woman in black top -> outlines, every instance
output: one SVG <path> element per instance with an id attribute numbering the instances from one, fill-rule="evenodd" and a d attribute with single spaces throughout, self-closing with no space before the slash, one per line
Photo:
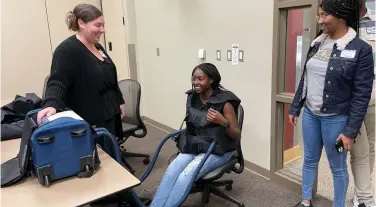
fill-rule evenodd
<path id="1" fill-rule="evenodd" d="M 114 135 L 119 137 L 122 136 L 121 118 L 124 116 L 124 101 L 120 90 L 117 83 L 118 82 L 116 68 L 110 57 L 99 43 L 100 38 L 104 31 L 104 19 L 101 11 L 92 5 L 86 4 L 79 4 L 74 8 L 73 12 L 69 12 L 67 16 L 67 24 L 69 29 L 77 32 L 76 34 L 69 37 L 58 46 L 54 52 L 52 61 L 50 78 L 47 83 L 46 94 L 43 104 L 44 109 L 38 113 L 38 122 L 40 123 L 42 117 L 53 115 L 58 111 L 62 111 L 67 107 L 74 111 L 90 124 L 106 128 Z"/>

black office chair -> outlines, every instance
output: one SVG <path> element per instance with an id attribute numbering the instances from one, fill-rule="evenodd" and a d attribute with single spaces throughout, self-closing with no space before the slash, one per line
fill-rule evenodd
<path id="1" fill-rule="evenodd" d="M 49 80 L 50 75 L 47 75 L 44 81 L 43 89 L 42 94 L 42 101 L 45 97 L 46 89 L 48 80 Z"/>
<path id="2" fill-rule="evenodd" d="M 199 178 L 195 183 L 190 193 L 192 194 L 201 192 L 202 194 L 201 206 L 205 206 L 205 204 L 209 202 L 210 195 L 213 194 L 233 203 L 240 207 L 244 207 L 244 203 L 241 202 L 219 190 L 218 187 L 224 186 L 227 191 L 232 190 L 233 180 L 219 180 L 225 173 L 229 173 L 234 172 L 238 174 L 242 173 L 244 169 L 244 160 L 241 147 L 241 142 L 240 139 L 237 143 L 237 150 L 229 161 L 223 165 Z M 237 113 L 238 121 L 240 130 L 242 130 L 244 115 L 244 110 L 242 106 L 243 105 L 239 105 Z M 179 139 L 177 137 L 175 140 Z M 177 153 L 175 157 L 179 152 Z"/>
<path id="3" fill-rule="evenodd" d="M 122 80 L 118 83 L 122 94 L 125 101 L 125 115 L 122 121 L 122 125 L 123 129 L 124 137 L 118 139 L 119 144 L 121 148 L 121 152 L 123 161 L 126 166 L 130 171 L 134 175 L 135 171 L 127 161 L 126 158 L 133 157 L 140 157 L 144 158 L 143 163 L 147 165 L 150 161 L 150 155 L 146 154 L 128 152 L 122 144 L 131 136 L 138 138 L 142 138 L 146 136 L 147 132 L 147 129 L 140 115 L 141 86 L 137 81 L 129 79 Z"/>

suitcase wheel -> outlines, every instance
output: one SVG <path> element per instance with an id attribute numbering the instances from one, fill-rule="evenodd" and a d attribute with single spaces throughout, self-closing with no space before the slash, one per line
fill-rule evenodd
<path id="1" fill-rule="evenodd" d="M 90 170 L 90 166 L 89 165 L 85 165 L 85 172 L 89 172 Z"/>
<path id="2" fill-rule="evenodd" d="M 50 182 L 49 176 L 48 175 L 44 176 L 43 180 L 44 178 L 44 186 L 46 187 L 50 187 L 51 183 Z"/>

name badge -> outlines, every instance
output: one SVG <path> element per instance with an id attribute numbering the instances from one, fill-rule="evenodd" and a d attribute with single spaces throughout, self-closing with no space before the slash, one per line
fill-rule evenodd
<path id="1" fill-rule="evenodd" d="M 344 50 L 343 52 L 342 50 L 340 57 L 347 58 L 351 58 L 351 59 L 355 57 L 356 53 L 356 50 Z"/>
<path id="2" fill-rule="evenodd" d="M 376 34 L 376 27 L 374 26 L 370 26 L 372 27 L 366 27 L 366 30 L 367 34 Z"/>

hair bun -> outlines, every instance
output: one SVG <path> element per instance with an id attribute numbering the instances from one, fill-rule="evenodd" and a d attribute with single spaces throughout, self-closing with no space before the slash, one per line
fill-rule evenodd
<path id="1" fill-rule="evenodd" d="M 66 19 L 66 23 L 68 27 L 68 29 L 75 31 L 78 31 L 79 29 L 76 16 L 73 11 L 69 11 L 67 14 Z"/>

